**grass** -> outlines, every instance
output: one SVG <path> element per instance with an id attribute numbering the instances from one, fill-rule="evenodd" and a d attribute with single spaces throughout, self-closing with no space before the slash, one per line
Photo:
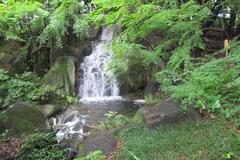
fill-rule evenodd
<path id="1" fill-rule="evenodd" d="M 209 160 L 240 159 L 240 136 L 234 131 L 229 129 L 224 125 L 218 122 L 214 121 L 203 121 L 193 123 L 183 124 L 172 126 L 163 126 L 158 128 L 154 130 L 149 130 L 141 126 L 123 131 L 120 134 L 124 141 L 123 148 L 120 158 L 122 160 L 189 160 Z"/>

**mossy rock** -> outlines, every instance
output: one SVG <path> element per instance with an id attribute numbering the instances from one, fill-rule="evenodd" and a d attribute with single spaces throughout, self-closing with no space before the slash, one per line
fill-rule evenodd
<path id="1" fill-rule="evenodd" d="M 134 66 L 130 68 L 128 68 L 130 69 L 126 72 L 118 76 L 119 84 L 121 95 L 125 95 L 129 93 L 137 92 L 142 91 L 144 90 L 148 83 L 147 81 L 147 77 L 145 73 L 144 69 L 138 66 Z"/>
<path id="2" fill-rule="evenodd" d="M 46 116 L 36 108 L 36 106 L 31 104 L 25 103 L 16 103 L 8 108 L 8 109 L 1 114 L 0 119 L 0 125 L 1 130 L 7 129 L 11 129 L 12 130 L 16 133 L 18 134 L 22 134 L 29 133 L 36 130 L 41 130 L 45 129 L 46 125 Z"/>
<path id="3" fill-rule="evenodd" d="M 47 118 L 50 118 L 64 111 L 67 107 L 60 105 L 44 104 L 46 105 L 36 105 L 37 109 L 43 113 Z"/>
<path id="4" fill-rule="evenodd" d="M 45 75 L 42 81 L 43 84 L 45 84 L 53 86 L 66 92 L 66 93 L 74 95 L 75 93 L 75 80 L 76 82 L 75 75 L 75 58 L 71 56 L 62 56 L 64 57 L 59 57 L 55 63 L 51 68 L 49 72 Z"/>

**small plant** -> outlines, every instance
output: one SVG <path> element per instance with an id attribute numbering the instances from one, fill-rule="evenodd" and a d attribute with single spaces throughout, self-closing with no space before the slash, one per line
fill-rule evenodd
<path id="1" fill-rule="evenodd" d="M 0 138 L 2 142 L 5 141 L 7 141 L 9 137 L 12 133 L 12 131 L 7 129 L 8 130 L 6 130 L 0 134 Z"/>
<path id="2" fill-rule="evenodd" d="M 222 158 L 223 156 L 223 159 L 233 159 L 235 157 L 234 154 L 235 153 L 230 152 L 228 153 L 223 154 Z"/>
<path id="3" fill-rule="evenodd" d="M 161 98 L 159 97 L 155 97 L 154 95 L 150 94 L 145 96 L 146 104 L 159 104 L 161 102 Z"/>
<path id="4" fill-rule="evenodd" d="M 105 160 L 106 158 L 101 151 L 95 151 L 93 152 L 88 155 L 84 157 L 80 157 L 75 159 L 76 160 Z"/>
<path id="5" fill-rule="evenodd" d="M 37 88 L 31 91 L 27 96 L 28 99 L 34 102 L 36 102 L 42 104 L 52 103 L 57 104 L 64 104 L 66 103 L 71 104 L 75 102 L 75 97 L 70 96 L 66 94 L 62 91 L 58 89 L 55 87 L 47 85 L 42 85 Z"/>
<path id="6" fill-rule="evenodd" d="M 25 142 L 21 148 L 19 154 L 20 152 L 20 157 L 17 159 L 20 160 L 60 160 L 65 160 L 65 151 L 61 151 L 57 146 L 57 142 L 54 133 L 35 133 L 31 135 L 30 135 L 26 138 Z"/>
<path id="7" fill-rule="evenodd" d="M 101 122 L 100 125 L 101 128 L 105 128 L 107 129 L 114 128 L 125 125 L 129 123 L 130 123 L 130 119 L 127 117 L 123 115 L 118 113 L 119 112 L 117 112 L 110 111 L 105 114 L 105 115 L 107 119 L 106 120 Z"/>

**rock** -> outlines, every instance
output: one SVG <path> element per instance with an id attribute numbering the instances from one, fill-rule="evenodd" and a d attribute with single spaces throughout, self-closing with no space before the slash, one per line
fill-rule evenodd
<path id="1" fill-rule="evenodd" d="M 15 133 L 21 134 L 24 133 L 28 133 L 35 130 L 41 130 L 46 128 L 46 124 L 45 122 L 46 118 L 44 114 L 37 109 L 33 104 L 25 103 L 17 103 L 11 106 L 2 113 L 0 117 L 0 128 L 8 129 L 12 129 Z"/>
<path id="2" fill-rule="evenodd" d="M 40 111 L 48 118 L 52 117 L 63 111 L 64 111 L 65 107 L 63 106 L 57 105 L 47 104 L 45 105 L 36 105 L 37 109 Z"/>
<path id="3" fill-rule="evenodd" d="M 19 55 L 20 56 L 17 56 L 13 63 L 10 65 L 12 70 L 16 73 L 20 74 L 21 73 L 22 73 L 26 70 L 27 66 L 26 59 L 23 57 Z"/>
<path id="4" fill-rule="evenodd" d="M 75 159 L 74 158 L 74 156 L 75 158 L 78 153 L 77 150 L 76 150 L 72 148 L 69 148 L 68 147 L 67 152 L 65 156 L 66 159 L 69 160 Z"/>
<path id="5" fill-rule="evenodd" d="M 93 25 L 91 25 L 88 29 L 88 36 L 87 37 L 88 39 L 92 39 L 92 40 L 96 39 L 97 36 L 100 30 L 97 26 Z"/>
<path id="6" fill-rule="evenodd" d="M 88 126 L 87 128 L 87 123 L 84 115 L 81 115 L 79 111 L 74 108 L 69 108 L 69 109 L 65 111 L 62 115 L 60 115 L 55 118 L 52 118 L 50 121 L 52 122 L 49 122 L 55 132 L 57 132 L 57 139 L 60 146 L 70 148 L 68 147 L 78 149 L 78 147 L 85 137 L 86 137 L 90 134 L 90 130 Z"/>
<path id="7" fill-rule="evenodd" d="M 49 61 L 50 61 L 49 59 L 50 49 L 44 46 L 45 47 L 40 47 L 42 48 L 37 47 L 33 49 L 32 50 L 32 59 L 34 59 L 34 62 L 31 64 L 34 71 L 36 73 L 39 75 L 44 76 L 42 75 L 46 74 L 50 67 Z"/>
<path id="8" fill-rule="evenodd" d="M 59 57 L 56 62 L 51 68 L 49 72 L 45 75 L 42 81 L 43 84 L 45 84 L 53 86 L 64 91 L 69 94 L 75 95 L 75 80 L 76 82 L 75 75 L 75 58 L 71 56 L 62 56 L 64 57 Z"/>
<path id="9" fill-rule="evenodd" d="M 82 147 L 83 145 L 81 152 L 81 156 L 83 156 L 95 151 L 100 150 L 104 155 L 108 155 L 114 151 L 117 145 L 117 138 L 114 136 L 113 136 L 111 132 L 98 132 L 93 135 L 87 138 L 86 141 L 83 142 Z"/>
<path id="10" fill-rule="evenodd" d="M 7 95 L 7 91 L 2 89 L 0 89 L 0 103 Z M 1 107 L 0 106 L 0 108 L 1 108 Z"/>
<path id="11" fill-rule="evenodd" d="M 51 118 L 49 122 L 53 129 L 56 133 L 58 142 L 63 148 L 73 148 L 78 150 L 80 145 L 83 144 L 93 131 L 94 130 L 99 130 L 98 126 L 100 121 L 107 119 L 105 115 L 108 111 L 112 111 L 120 113 L 124 115 L 131 115 L 135 114 L 139 107 L 135 105 L 131 102 L 129 102 L 121 98 L 121 99 L 108 100 L 96 101 L 81 101 L 78 106 L 73 106 L 68 108 L 63 114 L 59 115 L 55 118 Z M 105 144 L 104 148 L 111 147 L 111 145 Z M 110 139 L 113 137 L 111 135 Z M 109 149 L 105 152 L 107 153 Z"/>
<path id="12" fill-rule="evenodd" d="M 0 52 L 0 64 L 3 62 L 6 56 L 6 53 L 2 52 Z"/>
<path id="13" fill-rule="evenodd" d="M 136 92 L 141 91 L 139 90 L 144 90 L 144 89 L 147 85 L 147 77 L 145 73 L 143 68 L 135 67 L 137 66 L 132 66 L 126 73 L 119 75 L 118 79 L 119 81 L 119 86 L 121 95 L 125 95 L 129 93 Z"/>
<path id="14" fill-rule="evenodd" d="M 190 122 L 192 121 L 201 119 L 201 115 L 196 110 L 191 107 L 188 107 L 186 110 L 182 109 L 180 104 L 169 99 L 166 98 L 165 97 L 159 105 L 146 105 L 139 110 L 143 113 L 144 121 L 148 128 L 154 128 L 160 125 L 165 124 L 175 124 L 183 122 Z"/>
<path id="15" fill-rule="evenodd" d="M 158 91 L 159 85 L 156 81 L 152 81 L 148 82 L 147 86 L 145 88 L 145 95 L 150 95 L 148 94 L 153 95 Z"/>

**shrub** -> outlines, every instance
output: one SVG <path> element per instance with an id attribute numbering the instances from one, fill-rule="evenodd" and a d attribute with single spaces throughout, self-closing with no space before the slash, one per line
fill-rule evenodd
<path id="1" fill-rule="evenodd" d="M 0 85 L 0 89 L 5 90 L 6 90 L 8 94 L 7 95 L 0 103 L 1 103 L 3 108 L 4 108 L 15 102 L 19 100 L 27 101 L 28 100 L 27 95 L 39 85 L 40 79 L 40 78 L 30 72 L 27 72 L 20 75 L 10 76 L 7 71 L 3 71 L 1 68 L 0 73 L 0 79 L 1 83 Z"/>
<path id="2" fill-rule="evenodd" d="M 57 143 L 55 136 L 55 133 L 35 133 L 31 135 L 30 135 L 26 138 L 25 142 L 21 148 L 20 151 L 20 158 L 19 156 L 18 160 L 60 160 L 65 160 L 65 151 L 62 151 L 58 148 Z"/>
<path id="3" fill-rule="evenodd" d="M 14 103 L 18 101 L 28 101 L 43 104 L 49 103 L 58 104 L 67 104 L 74 103 L 75 99 L 75 98 L 68 95 L 60 90 L 48 85 L 43 85 L 40 82 L 42 79 L 35 74 L 30 72 L 26 72 L 22 74 L 18 75 L 11 76 L 8 72 L 1 69 L 0 70 L 0 90 L 4 90 L 7 91 L 7 96 L 2 99 L 0 99 L 0 105 L 1 105 L 0 109 L 3 109 Z"/>

